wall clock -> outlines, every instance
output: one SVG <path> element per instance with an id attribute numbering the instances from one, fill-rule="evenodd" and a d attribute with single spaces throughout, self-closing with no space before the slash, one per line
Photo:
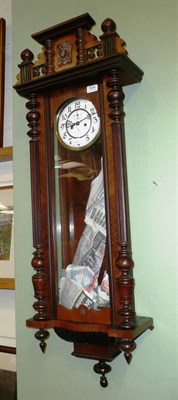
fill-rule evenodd
<path id="1" fill-rule="evenodd" d="M 19 65 L 20 71 L 15 88 L 18 94 L 28 99 L 26 103 L 30 142 L 33 241 L 35 251 L 31 262 L 35 272 L 32 278 L 35 300 L 34 305 L 35 315 L 26 322 L 27 326 L 37 329 L 35 336 L 39 341 L 41 349 L 45 350 L 50 327 L 54 330 L 59 337 L 74 344 L 73 356 L 97 360 L 93 370 L 101 375 L 100 382 L 104 388 L 108 384 L 106 375 L 111 369 L 109 363 L 122 352 L 129 364 L 136 346 L 135 339 L 148 329 L 153 329 L 153 318 L 137 316 L 134 303 L 134 291 L 133 264 L 131 249 L 125 142 L 124 135 L 123 86 L 141 82 L 143 73 L 137 65 L 129 59 L 123 41 L 117 33 L 115 24 L 109 17 L 101 24 L 102 34 L 98 40 L 90 31 L 96 21 L 87 13 L 32 35 L 35 40 L 43 46 L 43 50 L 34 63 L 32 51 L 25 49 L 21 54 L 22 61 Z"/>

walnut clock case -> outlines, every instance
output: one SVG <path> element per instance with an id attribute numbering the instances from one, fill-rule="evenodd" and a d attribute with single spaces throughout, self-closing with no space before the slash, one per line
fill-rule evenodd
<path id="1" fill-rule="evenodd" d="M 32 262 L 35 273 L 32 278 L 35 300 L 33 306 L 36 312 L 33 318 L 27 320 L 27 326 L 38 329 L 34 336 L 39 340 L 41 349 L 45 351 L 47 339 L 49 335 L 48 329 L 53 328 L 59 337 L 74 344 L 73 356 L 97 360 L 93 370 L 101 375 L 100 383 L 104 388 L 108 384 L 106 374 L 112 369 L 108 363 L 122 352 L 129 364 L 136 346 L 135 339 L 148 329 L 153 329 L 153 318 L 136 316 L 134 301 L 134 291 L 133 264 L 131 249 L 125 143 L 124 135 L 123 86 L 140 82 L 144 73 L 130 60 L 124 47 L 125 43 L 117 34 L 115 22 L 108 18 L 101 25 L 102 33 L 99 40 L 89 32 L 96 21 L 87 13 L 32 35 L 35 40 L 43 46 L 43 51 L 33 63 L 33 53 L 27 49 L 21 53 L 22 61 L 19 65 L 20 70 L 15 87 L 18 94 L 28 99 L 26 103 L 30 142 L 32 213 L 34 251 Z"/>

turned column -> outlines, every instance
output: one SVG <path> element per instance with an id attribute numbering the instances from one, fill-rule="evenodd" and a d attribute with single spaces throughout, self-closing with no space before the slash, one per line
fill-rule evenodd
<path id="1" fill-rule="evenodd" d="M 45 44 L 45 48 L 46 64 L 46 71 L 47 75 L 49 75 L 54 72 L 54 57 L 53 44 L 51 40 L 49 39 L 47 40 L 46 40 Z"/>
<path id="2" fill-rule="evenodd" d="M 33 247 L 35 248 L 35 252 L 33 254 L 32 265 L 35 270 L 35 274 L 33 275 L 32 279 L 34 290 L 34 297 L 38 300 L 32 305 L 36 312 L 33 319 L 37 321 L 43 321 L 47 319 L 47 305 L 45 297 L 46 286 L 47 282 L 47 278 L 45 272 L 45 263 L 43 251 L 42 234 L 42 218 L 41 214 L 40 191 L 39 164 L 39 146 L 38 137 L 40 133 L 38 129 L 38 122 L 40 117 L 40 113 L 36 110 L 39 104 L 36 98 L 36 94 L 30 94 L 30 101 L 26 103 L 26 107 L 30 110 L 27 114 L 28 125 L 31 129 L 26 133 L 31 137 L 30 144 L 30 155 L 32 196 L 32 211 L 33 233 Z M 44 341 L 50 334 L 46 331 L 41 329 L 34 335 L 40 342 L 40 346 L 42 351 L 44 352 L 46 345 Z"/>
<path id="3" fill-rule="evenodd" d="M 109 106 L 111 110 L 108 115 L 112 120 L 113 147 L 115 166 L 115 177 L 116 197 L 118 236 L 118 243 L 119 245 L 117 261 L 116 265 L 118 269 L 117 285 L 119 297 L 119 301 L 121 306 L 117 311 L 122 318 L 120 324 L 119 323 L 120 328 L 131 329 L 135 327 L 134 294 L 134 281 L 132 273 L 133 263 L 131 252 L 131 245 L 129 219 L 128 188 L 127 183 L 126 160 L 124 124 L 124 120 L 125 114 L 123 110 L 124 93 L 119 83 L 119 74 L 114 68 L 110 73 L 110 77 L 107 82 L 107 86 L 110 88 L 108 95 Z M 121 339 L 120 348 L 124 353 L 127 362 L 130 363 L 131 359 L 131 352 L 135 349 L 136 345 L 133 340 Z"/>
<path id="4" fill-rule="evenodd" d="M 86 62 L 86 56 L 85 43 L 84 30 L 82 28 L 78 28 L 76 34 L 76 39 L 77 57 L 77 65 L 82 64 Z"/>

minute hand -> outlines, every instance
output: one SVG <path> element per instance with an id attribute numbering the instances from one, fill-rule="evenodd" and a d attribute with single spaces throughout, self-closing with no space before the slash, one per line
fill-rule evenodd
<path id="1" fill-rule="evenodd" d="M 86 119 L 90 119 L 90 117 L 88 114 L 87 116 L 80 120 L 74 123 L 71 123 L 70 127 L 72 128 L 76 125 L 78 125 L 83 121 Z"/>

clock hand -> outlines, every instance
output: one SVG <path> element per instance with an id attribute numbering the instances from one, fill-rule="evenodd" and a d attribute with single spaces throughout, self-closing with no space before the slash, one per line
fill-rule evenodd
<path id="1" fill-rule="evenodd" d="M 76 122 L 77 125 L 81 124 L 79 123 L 85 120 L 86 119 L 90 119 L 90 116 L 88 114 L 86 117 L 81 120 Z"/>
<path id="2" fill-rule="evenodd" d="M 66 127 L 69 127 L 74 128 L 72 127 L 76 124 L 72 122 L 73 121 L 67 120 L 66 123 Z"/>
<path id="3" fill-rule="evenodd" d="M 68 120 L 67 123 L 66 121 L 67 126 L 69 121 L 69 125 L 72 130 L 75 125 L 79 125 L 80 123 L 86 119 L 90 119 L 90 117 L 88 114 L 86 117 L 74 123 L 72 123 L 72 122 Z"/>

